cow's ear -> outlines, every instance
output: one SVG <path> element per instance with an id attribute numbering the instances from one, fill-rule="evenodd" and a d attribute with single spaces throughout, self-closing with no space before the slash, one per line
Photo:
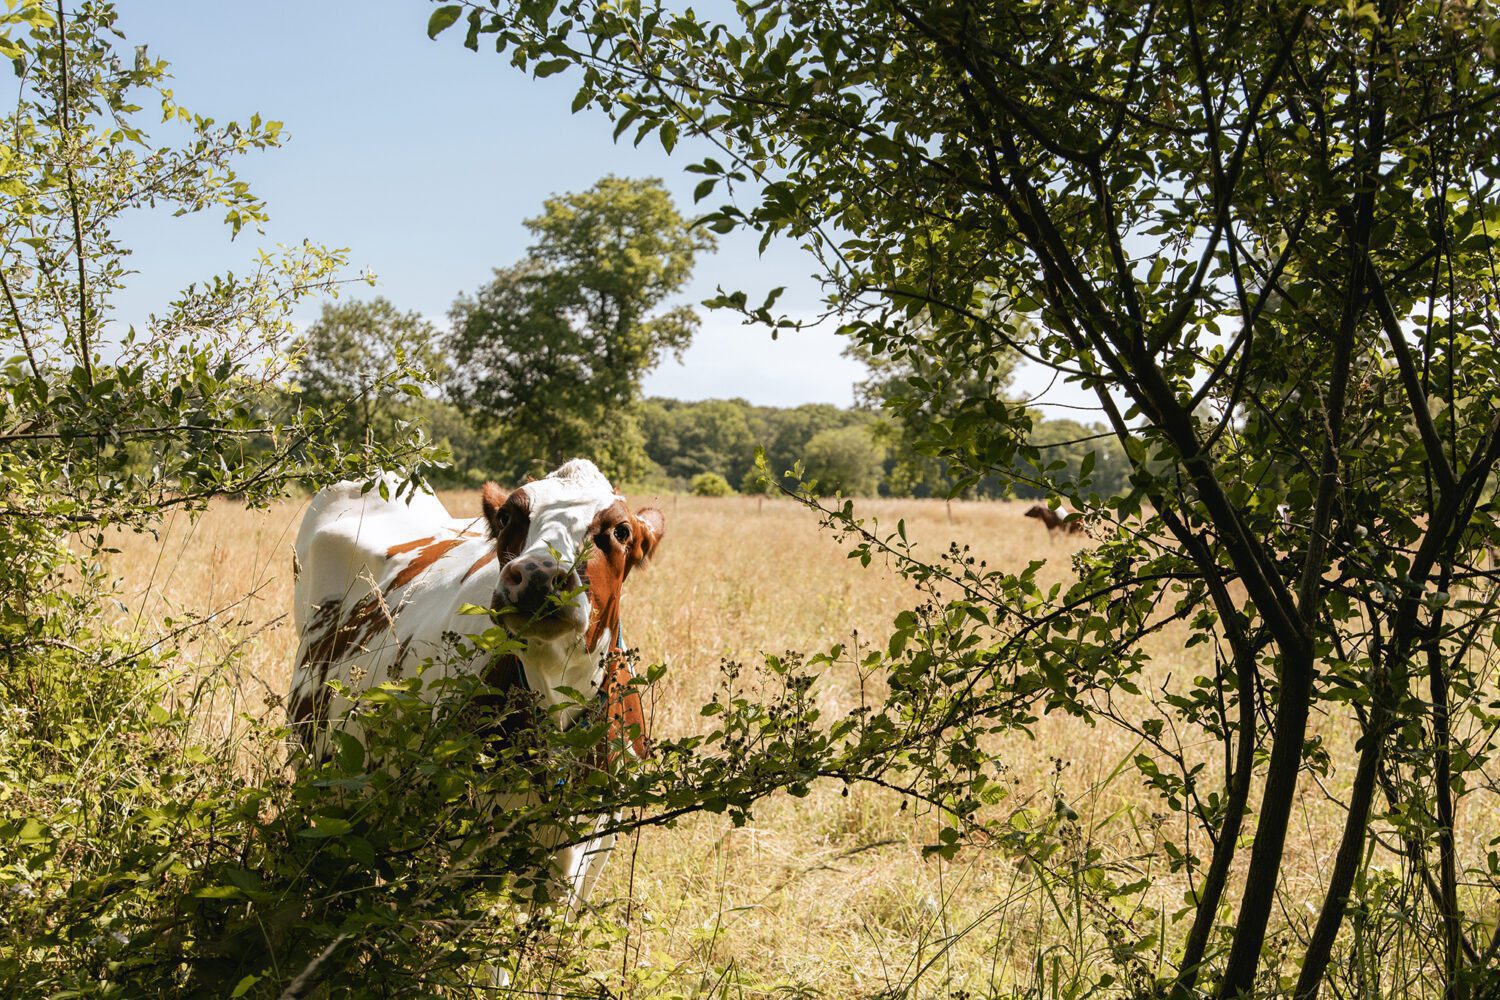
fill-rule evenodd
<path id="1" fill-rule="evenodd" d="M 498 516 L 509 495 L 508 492 L 493 482 L 486 482 L 482 488 L 481 495 L 483 514 L 493 536 L 498 538 L 501 533 Z"/>
<path id="2" fill-rule="evenodd" d="M 664 516 L 661 510 L 654 508 L 645 508 L 636 513 L 636 519 L 642 530 L 638 533 L 640 542 L 640 560 L 645 561 L 652 558 L 664 535 Z"/>

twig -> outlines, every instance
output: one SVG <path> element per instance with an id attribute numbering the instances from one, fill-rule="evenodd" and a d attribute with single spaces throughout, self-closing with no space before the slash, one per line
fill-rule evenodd
<path id="1" fill-rule="evenodd" d="M 94 381 L 88 339 L 88 311 L 85 254 L 74 170 L 70 154 L 65 160 L 65 172 L 74 232 L 74 238 L 78 269 L 78 297 L 79 319 L 78 336 L 79 350 L 87 384 L 91 388 Z M 62 0 L 57 0 L 58 31 L 61 72 L 61 103 L 59 109 L 60 126 L 66 140 L 70 129 L 69 114 L 69 77 L 65 14 Z"/>
<path id="2" fill-rule="evenodd" d="M 320 982 L 322 974 L 322 968 L 333 955 L 352 935 L 347 932 L 339 935 L 314 957 L 292 981 L 280 995 L 280 1000 L 297 1000 L 305 995 Z"/>
<path id="3" fill-rule="evenodd" d="M 0 267 L 0 289 L 3 289 L 19 337 L 33 374 L 37 379 L 41 378 L 38 364 L 17 304 L 4 271 Z"/>

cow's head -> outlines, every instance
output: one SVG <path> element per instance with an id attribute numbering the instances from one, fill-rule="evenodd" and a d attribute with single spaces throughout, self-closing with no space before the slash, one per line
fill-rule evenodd
<path id="1" fill-rule="evenodd" d="M 547 641 L 579 640 L 591 651 L 602 642 L 619 645 L 619 603 L 622 584 L 633 568 L 651 557 L 664 535 L 664 519 L 660 510 L 649 508 L 633 513 L 591 461 L 574 459 L 542 479 L 533 480 L 509 492 L 490 482 L 482 490 L 483 511 L 496 545 L 501 570 L 493 605 L 502 611 L 502 622 L 523 638 Z"/>

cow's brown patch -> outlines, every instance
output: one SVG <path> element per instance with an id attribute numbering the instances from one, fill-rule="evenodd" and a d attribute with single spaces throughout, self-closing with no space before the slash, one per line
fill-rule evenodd
<path id="1" fill-rule="evenodd" d="M 1073 514 L 1065 518 L 1056 511 L 1043 504 L 1035 504 L 1025 512 L 1024 517 L 1040 519 L 1046 526 L 1050 535 L 1053 531 L 1060 530 L 1066 534 L 1078 534 L 1083 532 L 1085 525 L 1081 515 Z"/>
<path id="2" fill-rule="evenodd" d="M 498 552 L 492 547 L 470 566 L 463 576 L 464 581 L 487 565 L 488 563 L 498 561 Z"/>
<path id="3" fill-rule="evenodd" d="M 631 571 L 654 554 L 664 532 L 664 520 L 661 512 L 649 507 L 636 514 L 631 513 L 622 499 L 597 513 L 588 531 L 592 551 L 586 568 L 591 606 L 590 625 L 584 641 L 592 649 L 609 629 L 611 649 L 619 647 L 620 598 L 624 583 Z"/>
<path id="4" fill-rule="evenodd" d="M 289 724 L 306 748 L 310 748 L 315 744 L 316 734 L 328 723 L 328 710 L 331 698 L 331 689 L 321 685 L 317 690 L 304 693 L 295 698 L 289 706 L 288 717 Z"/>
<path id="5" fill-rule="evenodd" d="M 387 670 L 387 679 L 392 680 L 399 680 L 403 676 L 405 659 L 409 651 L 413 637 L 409 636 L 399 642 L 395 657 Z"/>
<path id="6" fill-rule="evenodd" d="M 638 690 L 630 684 L 634 676 L 624 656 L 611 653 L 606 663 L 603 690 L 607 717 L 609 721 L 608 736 L 610 747 L 608 760 L 612 764 L 619 756 L 619 748 L 628 740 L 638 759 L 644 759 L 650 751 L 644 709 Z"/>
<path id="7" fill-rule="evenodd" d="M 288 719 L 308 748 L 314 745 L 315 734 L 328 724 L 331 689 L 327 686 L 331 667 L 365 650 L 375 636 L 391 627 L 392 619 L 382 594 L 378 591 L 369 594 L 344 614 L 342 600 L 328 599 L 317 606 L 305 629 L 308 642 L 295 670 L 298 677 L 316 674 L 316 682 L 301 684 L 302 691 L 289 704 Z"/>
<path id="8" fill-rule="evenodd" d="M 664 519 L 660 511 L 649 507 L 633 515 L 622 499 L 599 512 L 590 526 L 588 536 L 593 548 L 586 568 L 591 612 L 585 643 L 588 648 L 595 648 L 608 634 L 605 671 L 602 688 L 609 725 L 609 743 L 617 748 L 628 739 L 638 756 L 644 757 L 648 751 L 645 715 L 638 690 L 629 684 L 633 676 L 621 645 L 621 619 L 620 602 L 623 585 L 632 570 L 652 557 L 664 534 Z"/>
<path id="9" fill-rule="evenodd" d="M 319 603 L 305 628 L 305 634 L 309 639 L 302 658 L 298 665 L 299 670 L 316 666 L 320 672 L 317 687 L 321 687 L 326 677 L 328 662 L 328 650 L 339 630 L 343 603 L 338 599 L 331 599 Z"/>
<path id="10" fill-rule="evenodd" d="M 434 536 L 428 536 L 391 546 L 387 550 L 386 554 L 388 558 L 394 557 L 422 547 L 429 544 L 434 541 Z"/>
<path id="11" fill-rule="evenodd" d="M 507 562 L 518 554 L 523 546 L 529 530 L 531 499 L 523 489 L 507 492 L 494 483 L 486 483 L 482 491 L 482 511 L 496 545 L 496 556 L 503 562 Z"/>
<path id="12" fill-rule="evenodd" d="M 429 543 L 419 549 L 408 564 L 400 571 L 392 581 L 389 589 L 394 590 L 407 585 L 449 551 L 465 542 L 462 537 L 437 541 L 428 540 Z"/>
<path id="13" fill-rule="evenodd" d="M 307 628 L 307 635 L 311 637 L 299 667 L 299 671 L 316 669 L 318 673 L 317 689 L 324 688 L 330 667 L 365 649 L 375 635 L 390 627 L 392 620 L 382 594 L 373 591 L 340 618 L 343 603 L 335 599 L 323 602 L 316 611 Z"/>

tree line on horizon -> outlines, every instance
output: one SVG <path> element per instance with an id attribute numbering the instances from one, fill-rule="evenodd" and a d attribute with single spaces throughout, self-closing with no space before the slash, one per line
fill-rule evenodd
<path id="1" fill-rule="evenodd" d="M 880 408 L 879 400 L 863 394 L 853 407 L 814 401 L 794 406 L 759 405 L 740 397 L 691 400 L 651 396 L 625 403 L 604 422 L 607 433 L 577 444 L 577 453 L 594 459 L 616 482 L 634 488 L 717 495 L 765 493 L 774 489 L 757 468 L 757 449 L 763 449 L 768 470 L 782 474 L 800 466 L 805 480 L 825 492 L 867 496 L 946 497 L 958 479 L 917 449 L 904 419 Z M 477 486 L 487 478 L 517 479 L 546 472 L 554 460 L 549 456 L 527 456 L 506 444 L 510 423 L 504 416 L 468 412 L 444 393 L 447 376 L 437 351 L 425 359 L 439 374 L 435 391 L 415 395 L 390 386 L 376 394 L 361 388 L 355 368 L 338 372 L 329 361 L 339 341 L 360 336 L 372 316 L 389 323 L 391 332 L 421 333 L 409 342 L 439 344 L 441 335 L 416 313 L 401 314 L 384 298 L 330 304 L 306 337 L 308 353 L 295 390 L 310 404 L 323 407 L 350 401 L 338 433 L 349 449 L 393 431 L 403 422 L 418 428 L 449 453 L 449 465 L 428 469 L 428 478 L 442 487 Z M 1037 412 L 1029 441 L 1036 454 L 1032 463 L 1017 461 L 1014 479 L 988 476 L 958 494 L 974 499 L 1041 498 L 1052 494 L 1032 481 L 1036 462 L 1077 475 L 1087 454 L 1094 453 L 1093 480 L 1099 490 L 1116 490 L 1128 474 L 1128 465 L 1101 426 L 1068 419 L 1047 419 Z M 554 415 L 554 408 L 534 402 L 517 404 Z"/>
<path id="2" fill-rule="evenodd" d="M 891 408 L 919 371 L 890 358 L 854 353 L 870 369 L 852 408 L 817 402 L 788 407 L 757 405 L 740 398 L 691 401 L 642 396 L 641 379 L 668 353 L 680 355 L 696 332 L 699 316 L 689 307 L 657 308 L 687 282 L 698 252 L 713 247 L 713 238 L 684 220 L 659 180 L 605 177 L 587 191 L 555 196 L 526 225 L 537 239 L 520 262 L 496 269 L 491 282 L 453 302 L 446 333 L 415 311 L 403 311 L 384 297 L 326 303 L 301 340 L 302 364 L 294 380 L 295 401 L 343 413 L 335 432 L 350 452 L 414 428 L 447 451 L 449 463 L 427 471 L 434 483 L 450 487 L 542 474 L 575 454 L 591 458 L 615 481 L 632 487 L 719 495 L 769 492 L 775 486 L 757 466 L 757 449 L 765 453 L 766 469 L 790 487 L 800 479 L 822 493 L 899 496 L 1042 497 L 1051 493 L 1035 483 L 1044 471 L 1070 470 L 1075 479 L 1090 452 L 1095 488 L 1110 492 L 1122 485 L 1128 466 L 1101 426 L 1033 414 L 1032 430 L 1008 477 L 992 474 L 966 484 L 924 448 L 923 433 L 952 396 L 930 398 L 928 413 Z M 962 384 L 968 395 L 1003 398 L 1013 367 L 1010 363 Z M 397 362 L 412 362 L 427 373 L 429 385 L 375 386 Z"/>

